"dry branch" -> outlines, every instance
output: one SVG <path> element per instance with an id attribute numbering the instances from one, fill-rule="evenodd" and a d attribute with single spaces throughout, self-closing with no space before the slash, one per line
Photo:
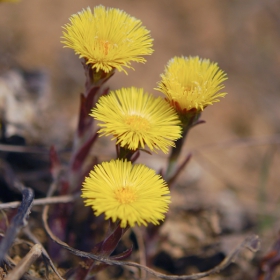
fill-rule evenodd
<path id="1" fill-rule="evenodd" d="M 5 279 L 8 280 L 17 280 L 21 278 L 25 272 L 27 272 L 30 267 L 39 256 L 41 255 L 42 251 L 42 246 L 39 244 L 35 244 L 28 253 L 19 263 L 8 275 Z"/>
<path id="2" fill-rule="evenodd" d="M 78 196 L 79 195 L 61 195 L 63 196 L 49 197 L 38 199 L 34 199 L 33 202 L 33 206 L 52 204 L 65 203 L 73 202 Z M 0 210 L 3 209 L 15 208 L 19 206 L 21 202 L 19 201 L 14 201 L 12 202 L 4 203 L 0 203 Z"/>
<path id="3" fill-rule="evenodd" d="M 47 223 L 49 205 L 45 205 L 42 216 L 44 227 L 47 233 L 52 240 L 61 246 L 75 255 L 80 257 L 92 259 L 101 262 L 111 265 L 130 266 L 138 268 L 143 270 L 157 277 L 162 279 L 177 280 L 194 280 L 202 278 L 213 274 L 218 273 L 225 268 L 232 262 L 233 262 L 238 255 L 242 250 L 246 248 L 254 252 L 256 252 L 259 248 L 259 237 L 255 235 L 250 236 L 245 239 L 238 247 L 234 249 L 232 253 L 227 256 L 219 265 L 207 271 L 195 274 L 189 275 L 167 275 L 156 271 L 152 269 L 134 262 L 116 261 L 110 258 L 106 258 L 86 252 L 78 250 L 69 246 L 69 245 L 62 241 L 53 234 Z"/>
<path id="4" fill-rule="evenodd" d="M 2 240 L 0 246 L 0 265 L 4 259 L 6 254 L 13 243 L 18 233 L 23 226 L 26 225 L 27 221 L 26 219 L 28 218 L 31 208 L 34 196 L 34 194 L 33 190 L 29 188 L 25 188 L 24 186 L 20 185 L 19 188 L 21 188 L 22 196 L 22 201 L 18 210 L 18 212 L 14 217 L 7 231 L 6 232 L 5 236 Z"/>

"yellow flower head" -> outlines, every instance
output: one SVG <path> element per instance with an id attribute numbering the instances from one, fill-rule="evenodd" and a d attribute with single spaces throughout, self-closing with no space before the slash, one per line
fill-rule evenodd
<path id="1" fill-rule="evenodd" d="M 181 130 L 179 118 L 174 109 L 161 97 L 156 98 L 148 93 L 144 93 L 144 89 L 132 87 L 130 88 L 124 88 L 111 92 L 107 95 L 101 97 L 90 115 L 103 123 L 98 124 L 101 128 L 99 132 L 101 136 L 114 135 L 112 139 L 117 139 L 118 144 L 131 150 L 135 150 L 139 148 L 144 148 L 146 144 L 152 150 L 161 150 L 167 154 L 169 146 L 174 146 L 174 141 L 181 137 Z"/>
<path id="2" fill-rule="evenodd" d="M 170 192 L 164 180 L 151 169 L 142 164 L 132 165 L 130 161 L 116 160 L 112 160 L 95 166 L 83 183 L 82 196 L 85 200 L 85 206 L 91 206 L 96 216 L 105 213 L 105 219 L 111 218 L 113 222 L 120 220 L 122 228 L 129 226 L 133 227 L 135 224 L 147 226 L 147 223 L 159 224 L 159 220 L 164 220 L 164 215 L 167 211 L 170 203 Z"/>
<path id="3" fill-rule="evenodd" d="M 141 21 L 135 18 L 130 16 L 122 10 L 111 8 L 106 9 L 103 5 L 98 5 L 93 11 L 89 8 L 71 16 L 70 23 L 64 26 L 63 37 L 65 46 L 73 49 L 81 58 L 85 58 L 87 64 L 92 64 L 92 68 L 96 68 L 96 71 L 102 70 L 107 73 L 115 68 L 126 73 L 124 67 L 132 68 L 129 62 L 134 61 L 143 63 L 146 61 L 141 55 L 149 55 L 153 52 L 152 45 L 153 40 L 150 36 L 150 32 L 143 26 Z"/>
<path id="4" fill-rule="evenodd" d="M 175 57 L 169 61 L 165 70 L 164 74 L 161 75 L 162 80 L 158 84 L 158 90 L 165 94 L 167 99 L 171 105 L 175 107 L 179 112 L 183 113 L 192 110 L 201 111 L 206 107 L 213 104 L 215 102 L 219 102 L 219 97 L 223 97 L 227 94 L 218 92 L 225 87 L 221 83 L 227 79 L 226 74 L 220 69 L 216 63 L 212 63 L 207 59 L 201 59 L 198 57 Z"/>

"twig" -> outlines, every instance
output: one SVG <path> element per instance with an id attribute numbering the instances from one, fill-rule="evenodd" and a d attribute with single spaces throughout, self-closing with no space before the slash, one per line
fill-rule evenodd
<path id="1" fill-rule="evenodd" d="M 39 154 L 37 153 L 44 154 L 48 154 L 49 150 L 47 149 L 42 148 L 38 147 L 18 146 L 20 145 L 10 145 L 0 144 L 0 151 L 8 152 L 21 153 L 34 153 Z"/>
<path id="2" fill-rule="evenodd" d="M 244 147 L 250 146 L 270 144 L 276 144 L 276 145 L 280 144 L 280 136 L 279 134 L 275 134 L 268 137 L 267 136 L 261 137 L 251 137 L 235 139 L 217 143 L 212 143 L 204 145 L 197 147 L 192 150 L 192 153 L 196 153 L 197 150 L 201 151 L 202 149 L 205 150 L 209 150 L 222 148 L 226 148 L 234 146 L 246 146 Z M 26 146 L 10 145 L 0 144 L 0 151 L 8 152 L 23 153 L 35 153 L 48 154 L 50 150 L 39 147 Z M 103 154 L 106 153 L 106 151 L 103 151 Z"/>
<path id="3" fill-rule="evenodd" d="M 190 160 L 192 156 L 192 154 L 189 154 L 184 160 L 180 166 L 179 166 L 175 172 L 175 173 L 172 177 L 168 179 L 168 186 L 171 187 L 174 182 L 175 182 L 177 178 L 188 163 Z"/>
<path id="4" fill-rule="evenodd" d="M 222 142 L 217 142 L 210 143 L 194 146 L 194 147 L 190 149 L 190 152 L 194 157 L 199 153 L 206 151 L 212 151 L 224 149 L 228 149 L 233 147 L 235 148 L 250 147 L 264 145 L 279 145 L 280 143 L 280 134 L 274 134 L 274 135 L 259 137 L 261 136 L 253 137 L 247 137 L 235 139 L 226 140 Z M 111 156 L 111 152 L 107 149 L 103 150 L 102 151 L 102 156 L 101 153 L 97 153 L 97 155 L 107 159 Z M 159 155 L 159 153 L 156 157 L 161 158 L 166 157 L 163 155 Z M 141 156 L 142 158 L 145 154 L 146 153 L 142 153 Z M 140 150 L 142 151 L 147 152 L 144 150 Z"/>
<path id="5" fill-rule="evenodd" d="M 269 280 L 274 279 L 273 276 L 275 276 L 274 273 L 277 267 L 279 267 L 280 261 L 280 231 L 278 234 L 278 238 L 273 245 L 270 251 L 264 256 L 263 256 L 258 265 L 258 271 L 255 279 L 258 280 Z"/>
<path id="6" fill-rule="evenodd" d="M 3 262 L 11 269 L 15 267 L 16 265 L 16 264 L 12 258 L 8 256 L 6 256 L 4 261 Z"/>
<path id="7" fill-rule="evenodd" d="M 39 244 L 35 244 L 28 253 L 8 275 L 5 279 L 8 280 L 16 280 L 20 279 L 23 275 L 29 268 L 40 255 L 41 255 L 42 251 L 42 246 Z"/>
<path id="8" fill-rule="evenodd" d="M 136 267 L 145 271 L 157 277 L 162 279 L 179 280 L 194 280 L 202 278 L 219 272 L 228 266 L 232 262 L 233 262 L 239 253 L 245 248 L 247 248 L 254 252 L 259 249 L 259 237 L 255 235 L 247 237 L 242 243 L 217 266 L 210 270 L 203 272 L 191 275 L 181 275 L 183 276 L 175 275 L 168 275 L 160 273 L 154 270 L 147 267 L 134 262 L 118 261 L 113 260 L 109 258 L 100 257 L 100 256 L 78 250 L 69 246 L 69 245 L 62 241 L 53 234 L 49 227 L 47 221 L 49 205 L 46 205 L 43 210 L 42 218 L 44 227 L 47 233 L 52 240 L 64 248 L 72 253 L 77 256 L 91 259 L 105 263 L 110 265 L 114 265 L 129 266 Z"/>
<path id="9" fill-rule="evenodd" d="M 218 149 L 222 149 L 234 147 L 245 147 L 252 146 L 265 145 L 269 144 L 274 145 L 272 144 L 279 145 L 280 143 L 280 134 L 274 134 L 274 135 L 259 137 L 247 137 L 235 139 L 227 140 L 223 142 L 213 143 L 201 145 L 191 150 L 191 153 L 195 155 L 197 151 L 205 151 Z"/>
<path id="10" fill-rule="evenodd" d="M 142 233 L 140 228 L 137 227 L 133 229 L 133 231 L 136 237 L 137 242 L 139 249 L 139 254 L 140 264 L 144 266 L 146 266 L 146 253 L 145 246 L 144 242 L 143 233 Z M 147 279 L 147 275 L 146 271 L 142 271 L 141 275 L 141 279 Z"/>
<path id="11" fill-rule="evenodd" d="M 10 225 L 6 232 L 5 236 L 2 240 L 0 246 L 0 265 L 4 259 L 7 252 L 11 246 L 20 229 L 25 225 L 28 224 L 26 220 L 29 215 L 33 200 L 34 196 L 34 194 L 33 190 L 29 188 L 25 188 L 24 186 L 20 185 L 21 186 L 16 186 L 20 188 L 21 188 L 22 196 L 22 202 L 19 208 L 17 213 L 12 220 Z"/>
<path id="12" fill-rule="evenodd" d="M 4 211 L 0 208 L 1 215 L 2 215 L 5 222 L 5 225 L 7 229 L 9 225 L 9 222 L 6 212 Z M 3 230 L 3 229 L 4 228 L 0 229 Z"/>
<path id="13" fill-rule="evenodd" d="M 41 243 L 39 241 L 31 232 L 28 227 L 27 227 L 23 229 L 23 232 L 32 242 L 22 239 L 16 238 L 13 243 L 13 245 L 20 244 L 25 244 L 29 246 L 30 248 L 34 246 L 34 244 L 38 244 L 42 246 L 42 257 L 46 259 L 49 263 L 49 264 L 54 271 L 61 280 L 64 280 L 60 275 L 56 268 L 55 267 L 52 261 L 49 257 L 48 254 Z M 8 266 L 11 269 L 15 267 L 17 265 L 16 264 L 13 259 L 8 256 L 6 256 L 4 261 Z M 32 280 L 37 280 L 33 277 L 31 277 L 31 278 L 27 275 L 22 276 L 22 280 L 27 280 L 31 279 Z M 0 236 L 4 237 L 5 235 L 1 233 L 0 232 Z"/>
<path id="14" fill-rule="evenodd" d="M 29 227 L 25 227 L 23 231 L 27 236 L 30 240 L 31 240 L 36 244 L 37 244 L 41 245 L 42 249 L 42 256 L 46 259 L 56 275 L 57 275 L 59 279 L 63 280 L 64 279 L 60 274 L 56 268 L 49 255 L 43 246 L 33 233 L 30 231 Z"/>
<path id="15" fill-rule="evenodd" d="M 79 195 L 80 194 L 77 194 L 73 195 L 65 195 L 53 197 L 49 197 L 38 199 L 34 199 L 33 202 L 33 206 L 44 205 L 49 204 L 66 203 L 73 202 Z M 15 208 L 19 206 L 21 202 L 19 201 L 13 201 L 15 202 L 1 203 L 0 206 L 0 210 L 2 209 Z"/>

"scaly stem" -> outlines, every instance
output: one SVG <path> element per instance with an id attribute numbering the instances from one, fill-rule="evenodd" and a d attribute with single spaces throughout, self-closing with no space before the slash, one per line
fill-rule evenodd
<path id="1" fill-rule="evenodd" d="M 191 112 L 183 114 L 179 114 L 182 124 L 182 137 L 176 141 L 176 147 L 172 147 L 171 153 L 168 160 L 168 164 L 165 175 L 165 179 L 168 181 L 175 174 L 178 167 L 178 159 L 181 153 L 182 149 L 183 146 L 186 140 L 189 130 L 198 123 L 199 123 L 200 112 Z"/>

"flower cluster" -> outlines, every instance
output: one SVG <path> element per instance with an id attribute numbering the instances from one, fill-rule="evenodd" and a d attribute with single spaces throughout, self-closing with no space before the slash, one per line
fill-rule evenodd
<path id="1" fill-rule="evenodd" d="M 227 93 L 219 92 L 224 87 L 222 83 L 227 79 L 226 74 L 214 63 L 198 57 L 175 57 L 169 61 L 158 85 L 157 90 L 163 93 L 165 97 L 155 97 L 140 88 L 131 87 L 102 93 L 89 114 L 98 121 L 100 137 L 111 135 L 117 146 L 132 153 L 147 148 L 153 151 L 160 150 L 167 154 L 171 147 L 173 158 L 177 159 L 178 153 L 173 152 L 176 148 L 175 143 L 178 139 L 180 149 L 187 131 L 193 124 L 193 122 L 207 106 L 219 101 Z M 162 221 L 170 203 L 170 192 L 166 182 L 151 169 L 141 164 L 135 164 L 123 155 L 119 159 L 95 165 L 93 169 L 83 183 L 82 194 L 86 206 L 91 206 L 96 216 L 104 214 L 106 219 L 110 219 L 114 222 L 119 220 L 121 228 L 132 227 L 136 224 L 146 226 L 148 222 L 157 225 Z M 98 72 L 112 73 L 114 69 L 126 72 L 124 68 L 131 68 L 131 62 L 146 62 L 142 56 L 152 54 L 152 39 L 149 32 L 140 21 L 120 10 L 111 8 L 107 9 L 101 5 L 96 7 L 93 11 L 89 8 L 71 16 L 70 23 L 64 26 L 63 38 L 65 47 L 72 48 L 95 72 L 95 81 L 99 79 Z M 197 114 L 188 127 L 184 123 L 182 115 L 189 120 L 188 113 Z"/>

